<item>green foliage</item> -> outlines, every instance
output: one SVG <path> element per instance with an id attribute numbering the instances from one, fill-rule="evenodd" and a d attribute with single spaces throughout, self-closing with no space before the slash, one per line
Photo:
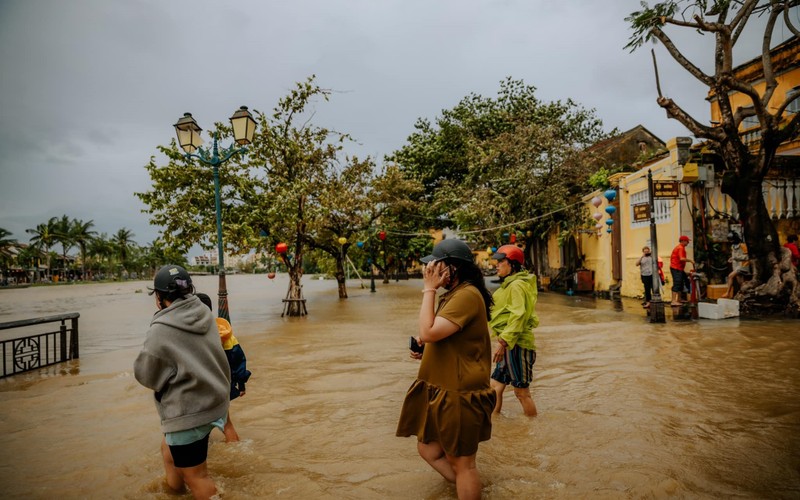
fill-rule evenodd
<path id="1" fill-rule="evenodd" d="M 596 190 L 601 189 L 607 189 L 610 185 L 608 178 L 612 173 L 604 167 L 601 168 L 589 176 L 587 180 L 587 184 L 592 188 Z"/>
<path id="2" fill-rule="evenodd" d="M 371 158 L 361 159 L 344 155 L 343 144 L 350 140 L 349 135 L 313 124 L 314 106 L 319 101 L 327 101 L 331 91 L 319 87 L 312 77 L 300 83 L 279 101 L 271 114 L 254 111 L 257 124 L 256 135 L 246 154 L 234 157 L 219 168 L 221 211 L 225 250 L 238 253 L 251 250 L 270 251 L 280 242 L 289 245 L 289 259 L 284 262 L 290 275 L 290 289 L 299 290 L 299 279 L 305 271 L 304 259 L 307 249 L 320 249 L 341 263 L 356 235 L 364 231 L 380 217 L 409 210 L 409 196 L 416 188 L 414 182 L 403 178 L 393 166 L 379 172 Z M 184 156 L 172 141 L 169 147 L 159 147 L 169 162 L 160 166 L 153 158 L 146 167 L 153 182 L 152 190 L 136 194 L 144 203 L 152 224 L 163 227 L 161 238 L 172 245 L 185 249 L 197 242 L 206 249 L 216 244 L 216 226 L 212 169 Z M 215 133 L 224 139 L 230 136 L 230 127 L 218 124 Z M 341 236 L 349 241 L 343 246 L 337 242 Z"/>
<path id="3" fill-rule="evenodd" d="M 586 148 L 607 136 L 594 112 L 583 108 L 571 100 L 551 102 L 540 101 L 535 94 L 535 88 L 508 77 L 502 81 L 496 99 L 470 94 L 452 109 L 443 111 L 435 126 L 421 118 L 406 145 L 388 158 L 398 163 L 404 174 L 420 181 L 425 188 L 426 220 L 416 223 L 422 227 L 457 226 L 464 230 L 501 226 L 518 221 L 538 218 L 525 226 L 541 235 L 558 220 L 573 220 L 580 212 L 574 204 L 585 190 L 590 160 Z M 476 243 L 481 245 L 497 241 L 491 233 L 474 233 Z"/>

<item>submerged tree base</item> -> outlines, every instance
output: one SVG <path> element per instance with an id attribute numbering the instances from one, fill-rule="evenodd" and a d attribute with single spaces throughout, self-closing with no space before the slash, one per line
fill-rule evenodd
<path id="1" fill-rule="evenodd" d="M 789 251 L 783 251 L 781 262 L 775 264 L 773 274 L 766 283 L 752 280 L 744 285 L 735 298 L 740 301 L 740 314 L 745 317 L 751 317 L 784 316 L 790 318 L 800 318 L 800 283 L 797 278 L 796 269 L 791 264 Z"/>

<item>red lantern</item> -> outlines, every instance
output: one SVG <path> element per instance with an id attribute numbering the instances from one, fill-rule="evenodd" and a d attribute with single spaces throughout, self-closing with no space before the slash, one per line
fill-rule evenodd
<path id="1" fill-rule="evenodd" d="M 267 276 L 268 276 L 269 279 L 274 279 L 276 275 L 277 274 L 273 272 L 269 272 Z"/>
<path id="2" fill-rule="evenodd" d="M 516 235 L 515 233 L 511 233 L 510 238 L 510 243 L 515 243 L 516 241 Z"/>
<path id="3" fill-rule="evenodd" d="M 384 241 L 386 238 L 386 232 L 384 231 L 380 231 L 378 234 L 379 239 L 382 241 Z"/>
<path id="4" fill-rule="evenodd" d="M 276 245 L 275 249 L 277 253 L 283 255 L 287 253 L 288 249 L 288 247 L 286 243 L 281 242 Z"/>

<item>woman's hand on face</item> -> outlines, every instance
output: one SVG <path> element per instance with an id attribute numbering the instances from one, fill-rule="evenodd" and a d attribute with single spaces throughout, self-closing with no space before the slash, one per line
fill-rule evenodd
<path id="1" fill-rule="evenodd" d="M 449 279 L 449 270 L 447 266 L 445 266 L 443 262 L 439 261 L 439 262 L 430 263 L 425 266 L 423 274 L 424 289 L 437 289 L 447 283 Z"/>

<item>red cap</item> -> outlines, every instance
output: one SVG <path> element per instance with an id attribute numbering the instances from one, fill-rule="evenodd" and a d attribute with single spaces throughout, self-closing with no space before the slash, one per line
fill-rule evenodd
<path id="1" fill-rule="evenodd" d="M 680 236 L 679 241 L 685 241 L 689 242 L 690 240 L 691 239 L 687 236 L 684 235 Z"/>

